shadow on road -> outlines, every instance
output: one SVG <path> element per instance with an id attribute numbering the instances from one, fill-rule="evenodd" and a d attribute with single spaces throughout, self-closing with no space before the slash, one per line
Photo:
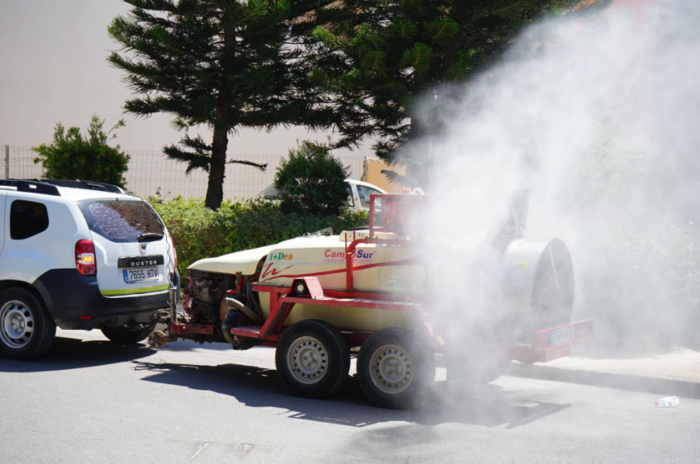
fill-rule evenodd
<path id="1" fill-rule="evenodd" d="M 381 422 L 402 421 L 430 426 L 445 423 L 463 423 L 491 427 L 507 425 L 507 429 L 522 426 L 563 410 L 571 406 L 531 400 L 526 407 L 508 398 L 511 392 L 505 392 L 495 385 L 489 385 L 476 396 L 472 394 L 449 395 L 446 382 L 436 382 L 428 407 L 420 411 L 401 411 L 382 409 L 371 405 L 362 392 L 356 377 L 350 377 L 341 391 L 333 398 L 321 400 L 306 399 L 289 395 L 278 380 L 276 371 L 249 366 L 230 364 L 215 366 L 205 366 L 133 361 L 136 370 L 146 370 L 154 374 L 142 379 L 151 382 L 180 386 L 197 390 L 210 391 L 229 396 L 250 407 L 273 407 L 285 409 L 289 418 L 357 427 L 363 427 Z"/>
<path id="2" fill-rule="evenodd" d="M 63 370 L 83 368 L 124 362 L 152 355 L 155 351 L 144 345 L 119 345 L 108 341 L 92 340 L 82 340 L 71 338 L 56 337 L 55 341 L 47 355 L 39 359 L 31 361 L 14 361 L 0 358 L 0 372 L 16 372 L 21 373 Z"/>
<path id="3" fill-rule="evenodd" d="M 506 430 L 526 425 L 548 416 L 569 408 L 572 404 L 564 404 L 550 403 L 532 399 L 522 399 L 516 400 L 511 396 L 517 392 L 503 390 L 500 386 L 492 384 L 485 385 L 477 390 L 467 391 L 453 391 L 447 382 L 436 382 L 433 392 L 433 402 L 437 407 L 427 409 L 422 415 L 421 424 L 432 425 L 443 423 L 465 423 L 487 427 L 505 426 Z"/>

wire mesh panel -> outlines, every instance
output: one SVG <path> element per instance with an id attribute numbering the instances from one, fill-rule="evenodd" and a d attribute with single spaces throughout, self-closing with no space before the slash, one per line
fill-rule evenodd
<path id="1" fill-rule="evenodd" d="M 207 191 L 208 173 L 198 169 L 186 175 L 187 164 L 168 159 L 159 151 L 126 151 L 130 155 L 129 170 L 126 174 L 127 188 L 139 196 L 147 196 L 159 193 L 162 198 L 172 198 L 178 195 L 186 197 L 204 197 Z M 264 171 L 252 166 L 231 163 L 227 164 L 224 185 L 224 197 L 232 199 L 247 199 L 256 197 L 264 188 L 272 182 L 280 162 L 284 157 L 280 155 L 257 154 L 228 156 L 232 158 L 268 165 Z M 362 174 L 364 158 L 361 154 L 338 157 L 344 165 L 349 167 L 350 177 L 359 180 Z"/>
<path id="2" fill-rule="evenodd" d="M 15 146 L 9 145 L 9 163 L 5 163 L 5 146 L 2 147 L 2 155 L 3 160 L 2 167 L 3 178 L 5 178 L 5 166 L 9 166 L 9 177 L 14 178 L 27 179 L 43 177 L 44 171 L 41 163 L 34 164 L 34 160 L 37 156 L 37 153 L 33 151 L 31 147 L 27 146 Z"/>
<path id="3" fill-rule="evenodd" d="M 159 194 L 162 198 L 171 199 L 178 195 L 185 197 L 204 197 L 207 191 L 208 173 L 201 170 L 192 171 L 189 175 L 185 173 L 187 165 L 167 158 L 159 151 L 135 150 L 124 150 L 130 157 L 127 171 L 125 175 L 127 191 L 143 197 Z M 265 172 L 251 166 L 236 164 L 227 164 L 224 191 L 225 198 L 242 200 L 256 197 L 269 183 L 273 182 L 277 168 L 284 157 L 280 155 L 258 154 L 254 155 L 229 155 L 229 159 L 233 158 L 267 165 Z M 40 163 L 34 165 L 36 154 L 29 146 L 9 146 L 9 169 L 11 178 L 44 178 L 44 171 Z M 349 168 L 351 178 L 359 180 L 362 174 L 364 158 L 362 155 L 345 155 L 338 157 L 343 165 Z M 0 164 L 1 177 L 5 178 L 5 161 Z M 5 145 L 0 145 L 3 161 L 5 158 Z"/>
<path id="4" fill-rule="evenodd" d="M 200 171 L 195 171 L 189 175 L 185 175 L 186 165 L 181 163 L 166 159 L 160 151 L 139 151 L 125 150 L 130 156 L 128 170 L 125 175 L 127 189 L 137 195 L 142 196 L 150 196 L 158 193 L 165 198 L 172 198 L 178 195 L 189 197 L 203 197 L 206 191 L 207 173 Z"/>
<path id="5" fill-rule="evenodd" d="M 2 161 L 2 163 L 0 163 L 0 179 L 4 179 L 8 178 L 6 171 L 6 164 L 7 158 L 9 155 L 9 146 L 8 146 L 4 144 L 0 144 L 1 155 L 0 158 Z"/>

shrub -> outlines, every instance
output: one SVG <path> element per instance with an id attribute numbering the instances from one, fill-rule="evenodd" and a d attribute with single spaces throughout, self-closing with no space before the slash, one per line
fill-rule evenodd
<path id="1" fill-rule="evenodd" d="M 273 244 L 330 227 L 337 233 L 368 224 L 368 217 L 366 212 L 345 211 L 341 216 L 322 216 L 294 213 L 284 214 L 279 205 L 255 201 L 237 202 L 225 201 L 217 212 L 206 208 L 202 199 L 184 199 L 180 197 L 170 201 L 163 201 L 157 198 L 149 198 L 154 208 L 163 219 L 173 238 L 178 254 L 178 266 L 182 276 L 186 276 L 186 268 L 197 260 Z"/>
<path id="2" fill-rule="evenodd" d="M 119 144 L 115 147 L 109 147 L 108 142 L 117 136 L 113 134 L 110 138 L 112 131 L 125 125 L 122 119 L 106 134 L 103 130 L 104 120 L 100 120 L 97 115 L 93 115 L 86 136 L 81 136 L 79 127 L 71 127 L 66 131 L 61 123 L 57 124 L 54 133 L 52 145 L 42 144 L 38 147 L 32 148 L 39 156 L 33 160 L 35 164 L 41 163 L 45 171 L 45 177 L 55 179 L 84 180 L 108 183 L 124 187 L 125 181 L 123 176 L 128 168 L 129 155 L 120 151 Z"/>
<path id="3" fill-rule="evenodd" d="M 687 223 L 683 216 L 675 214 L 676 208 L 655 204 L 657 198 L 663 198 L 648 181 L 657 177 L 652 170 L 652 153 L 627 146 L 622 141 L 611 136 L 604 122 L 595 140 L 567 169 L 569 176 L 562 181 L 563 188 L 557 194 L 562 232 L 575 239 L 570 241 L 576 276 L 576 294 L 578 318 L 593 317 L 596 327 L 596 345 L 611 348 L 650 348 L 655 344 L 680 344 L 689 333 L 695 338 L 695 332 L 685 330 L 700 318 L 700 261 L 697 251 L 700 247 L 700 238 L 692 223 Z"/>
<path id="4" fill-rule="evenodd" d="M 344 168 L 339 160 L 330 155 L 328 147 L 305 141 L 295 150 L 289 150 L 289 160 L 283 160 L 277 170 L 274 183 L 281 201 L 281 210 L 286 213 L 329 215 L 338 215 L 346 204 L 350 194 L 349 185 L 344 180 L 349 174 L 347 168 Z"/>

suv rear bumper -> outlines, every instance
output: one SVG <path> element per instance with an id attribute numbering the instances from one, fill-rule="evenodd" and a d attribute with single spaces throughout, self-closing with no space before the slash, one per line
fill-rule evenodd
<path id="1" fill-rule="evenodd" d="M 56 269 L 47 272 L 38 278 L 33 284 L 42 297 L 50 314 L 58 326 L 63 329 L 86 330 L 108 326 L 117 326 L 134 323 L 150 324 L 150 314 L 160 309 L 168 308 L 168 292 L 119 297 L 105 297 L 99 290 L 96 276 L 82 276 L 74 269 Z M 81 320 L 79 316 L 92 316 L 92 320 Z M 179 289 L 179 275 L 176 271 L 176 282 Z"/>

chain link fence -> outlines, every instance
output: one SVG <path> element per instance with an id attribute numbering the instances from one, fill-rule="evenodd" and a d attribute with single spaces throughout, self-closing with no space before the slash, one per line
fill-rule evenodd
<path id="1" fill-rule="evenodd" d="M 185 172 L 187 165 L 168 159 L 159 151 L 135 150 L 123 150 L 131 156 L 125 177 L 127 189 L 138 196 L 145 197 L 159 193 L 162 198 L 170 199 L 178 195 L 186 197 L 204 197 L 207 189 L 208 173 L 198 170 L 186 176 Z M 257 154 L 259 155 L 237 155 L 228 157 L 267 165 L 266 171 L 261 171 L 255 167 L 235 164 L 227 164 L 224 186 L 224 197 L 232 199 L 245 199 L 254 198 L 269 184 L 273 181 L 277 167 L 285 155 Z M 35 164 L 36 153 L 29 146 L 18 146 L 0 145 L 4 162 L 0 167 L 0 178 L 31 179 L 44 177 L 44 171 L 40 163 Z M 343 164 L 349 167 L 350 178 L 359 180 L 363 174 L 364 164 L 364 155 L 344 155 L 338 157 Z"/>

